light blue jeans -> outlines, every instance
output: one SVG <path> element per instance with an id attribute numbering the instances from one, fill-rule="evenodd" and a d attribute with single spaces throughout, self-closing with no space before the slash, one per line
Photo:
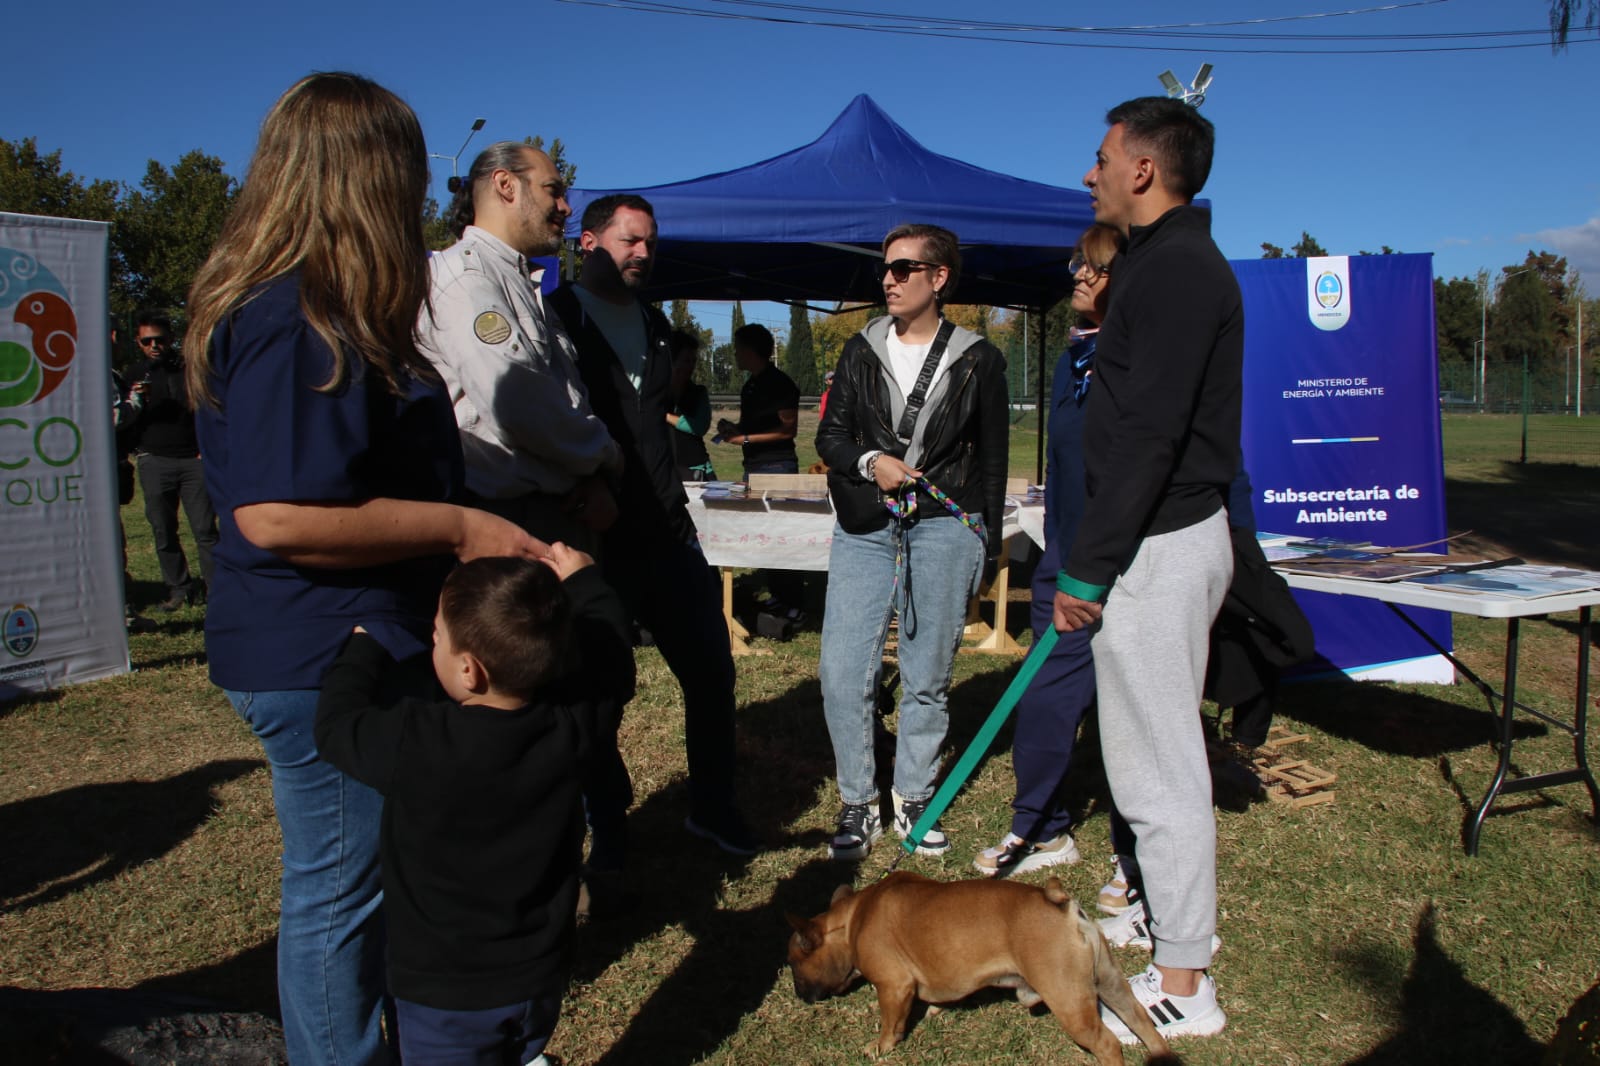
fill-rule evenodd
<path id="1" fill-rule="evenodd" d="M 954 660 L 964 628 L 968 604 L 979 586 L 984 558 L 983 539 L 955 518 L 942 516 L 864 534 L 847 534 L 836 524 L 833 531 L 819 673 L 826 721 L 834 749 L 839 791 L 846 804 L 873 803 L 877 797 L 873 739 L 875 691 L 891 616 L 898 610 L 901 616 L 897 647 L 902 686 L 893 788 L 905 799 L 931 799 L 948 722 L 947 700 Z M 896 583 L 897 558 L 903 543 L 903 569 Z"/>
<path id="2" fill-rule="evenodd" d="M 247 692 L 227 691 L 226 696 L 263 744 L 271 766 L 274 803 L 284 842 L 278 949 L 278 988 L 289 1061 L 296 1066 L 369 1066 L 393 1061 L 382 1035 L 384 959 L 379 848 L 382 796 L 319 759 L 312 733 L 318 695 L 315 689 Z"/>

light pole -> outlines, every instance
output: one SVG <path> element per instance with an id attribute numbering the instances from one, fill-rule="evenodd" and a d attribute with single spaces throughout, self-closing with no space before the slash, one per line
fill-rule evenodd
<path id="1" fill-rule="evenodd" d="M 1481 357 L 1479 368 L 1479 398 L 1480 414 L 1487 410 L 1486 378 L 1487 350 L 1486 339 L 1486 316 L 1488 295 L 1490 286 L 1487 274 L 1483 278 L 1483 290 L 1481 294 L 1480 343 Z M 1500 280 L 1501 284 L 1513 277 L 1531 271 L 1534 267 L 1527 267 L 1505 274 Z"/>
<path id="2" fill-rule="evenodd" d="M 483 128 L 486 120 L 480 117 L 474 121 L 466 138 L 455 155 L 445 155 L 437 153 L 429 153 L 429 158 L 446 159 L 452 163 L 452 178 L 458 177 L 458 160 L 475 134 Z"/>
<path id="3" fill-rule="evenodd" d="M 1474 342 L 1474 376 L 1473 384 L 1474 390 L 1473 403 L 1480 408 L 1481 414 L 1483 402 L 1481 373 L 1480 369 L 1482 365 L 1484 340 Z"/>

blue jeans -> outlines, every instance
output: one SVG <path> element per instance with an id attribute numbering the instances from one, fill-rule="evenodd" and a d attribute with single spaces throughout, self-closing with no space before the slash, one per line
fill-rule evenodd
<path id="1" fill-rule="evenodd" d="M 404 1000 L 397 1000 L 398 1026 L 402 1059 L 409 1066 L 523 1066 L 541 1055 L 552 1034 L 559 1017 L 561 994 L 559 990 L 530 1000 L 499 1007 L 476 1010 L 448 1010 L 433 1008 Z"/>
<path id="2" fill-rule="evenodd" d="M 1071 828 L 1071 814 L 1062 807 L 1060 792 L 1070 762 L 1079 725 L 1086 711 L 1094 704 L 1096 689 L 1089 628 L 1062 634 L 1017 704 L 1012 750 L 1017 785 L 1010 831 L 1025 840 L 1040 842 L 1052 839 Z M 1033 576 L 1031 622 L 1036 641 L 1053 622 L 1053 604 L 1060 563 L 1058 545 L 1048 543 Z"/>
<path id="3" fill-rule="evenodd" d="M 890 619 L 899 610 L 898 654 L 902 688 L 893 789 L 906 799 L 927 800 L 932 796 L 948 720 L 947 700 L 954 660 L 964 628 L 968 604 L 979 586 L 984 558 L 984 541 L 955 518 L 942 516 L 864 534 L 847 534 L 836 524 L 833 531 L 819 673 L 826 721 L 835 752 L 839 791 L 846 804 L 872 803 L 876 798 L 873 734 L 875 691 Z M 896 585 L 896 557 L 904 542 L 904 572 Z"/>
<path id="4" fill-rule="evenodd" d="M 312 732 L 319 692 L 314 689 L 225 693 L 262 743 L 271 766 L 274 803 L 284 842 L 278 949 L 278 988 L 288 1056 L 293 1066 L 362 1066 L 393 1061 L 381 1033 L 384 985 L 384 956 L 379 849 L 382 796 L 319 759 Z"/>

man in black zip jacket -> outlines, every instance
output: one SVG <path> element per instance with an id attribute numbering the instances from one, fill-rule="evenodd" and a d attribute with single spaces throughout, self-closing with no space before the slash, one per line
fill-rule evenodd
<path id="1" fill-rule="evenodd" d="M 732 854 L 751 855 L 757 848 L 735 805 L 734 666 L 715 579 L 699 549 L 683 486 L 679 479 L 666 414 L 671 407 L 671 325 L 660 311 L 641 300 L 637 291 L 648 280 L 658 236 L 652 206 L 642 197 L 615 193 L 590 203 L 582 216 L 580 246 L 586 258 L 577 284 L 564 284 L 549 300 L 578 351 L 578 366 L 593 410 L 623 450 L 624 466 L 618 501 L 619 519 L 602 537 L 602 568 L 635 619 L 648 630 L 683 690 L 690 802 L 685 828 Z M 613 883 L 623 864 L 622 817 L 632 798 L 626 771 L 599 791 L 586 793 L 594 837 L 590 855 L 591 901 L 599 908 L 607 870 Z"/>
<path id="2" fill-rule="evenodd" d="M 1215 827 L 1209 771 L 1198 711 L 1207 662 L 1208 635 L 1228 588 L 1233 564 L 1224 501 L 1238 462 L 1244 321 L 1240 291 L 1230 267 L 1209 236 L 1209 212 L 1191 205 L 1209 175 L 1215 134 L 1210 123 L 1182 101 L 1151 97 L 1126 102 L 1107 113 L 1108 131 L 1084 183 L 1091 191 L 1096 218 L 1122 230 L 1129 242 L 1112 266 L 1116 280 L 1101 330 L 1085 425 L 1086 510 L 1058 581 L 1054 624 L 1063 632 L 1099 623 L 1093 639 L 1104 762 L 1113 799 L 1136 836 L 1134 877 L 1143 879 L 1143 902 L 1101 925 L 1112 943 L 1153 946 L 1154 964 L 1131 983 L 1165 1036 L 1220 1033 L 1226 1021 L 1209 974 L 1215 924 Z"/>

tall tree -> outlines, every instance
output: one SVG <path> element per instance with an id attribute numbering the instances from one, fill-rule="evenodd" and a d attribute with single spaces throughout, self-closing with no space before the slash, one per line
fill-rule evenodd
<path id="1" fill-rule="evenodd" d="M 809 314 L 805 306 L 799 303 L 791 305 L 789 335 L 783 361 L 783 368 L 795 383 L 802 395 L 816 395 L 820 390 L 820 377 L 817 371 L 816 354 Z"/>
<path id="2" fill-rule="evenodd" d="M 121 312 L 144 306 L 182 313 L 193 277 L 209 253 L 232 206 L 239 184 L 224 172 L 221 159 L 196 150 L 187 153 L 170 169 L 151 159 L 139 188 L 129 193 L 122 204 L 113 236 L 128 270 L 124 298 L 129 305 L 112 309 Z"/>
<path id="3" fill-rule="evenodd" d="M 737 372 L 733 343 L 727 342 L 716 346 L 710 350 L 709 355 L 706 385 L 711 392 L 724 394 L 738 391 L 735 381 Z"/>
<path id="4" fill-rule="evenodd" d="M 570 162 L 565 155 L 565 145 L 559 137 L 552 139 L 547 148 L 542 136 L 525 137 L 523 143 L 548 154 L 556 168 L 564 184 L 570 189 L 575 183 L 578 170 L 576 165 Z"/>
<path id="5" fill-rule="evenodd" d="M 1328 255 L 1327 250 L 1313 237 L 1308 232 L 1302 231 L 1301 240 L 1290 249 L 1290 256 L 1303 258 L 1318 257 Z"/>
<path id="6" fill-rule="evenodd" d="M 0 211 L 115 223 L 124 188 L 120 183 L 107 180 L 87 180 L 62 167 L 60 150 L 40 155 L 35 138 L 24 138 L 15 142 L 0 138 Z M 110 283 L 113 311 L 126 310 L 129 300 L 120 295 L 126 291 L 127 269 L 114 237 L 110 252 Z"/>
<path id="7" fill-rule="evenodd" d="M 456 239 L 444 214 L 449 205 L 442 209 L 438 201 L 430 196 L 425 201 L 423 211 L 425 244 L 431 250 L 440 250 L 450 247 Z"/>
<path id="8" fill-rule="evenodd" d="M 884 313 L 885 308 L 860 307 L 832 314 L 818 314 L 812 320 L 811 326 L 818 359 L 825 372 L 836 368 L 845 343 L 865 326 L 868 320 L 875 315 Z"/>
<path id="9" fill-rule="evenodd" d="M 38 151 L 36 139 L 30 137 L 14 142 L 0 138 L 0 211 L 109 222 L 113 220 L 123 188 L 116 182 L 101 180 L 88 181 L 62 168 L 60 150 L 41 155 Z"/>
<path id="10" fill-rule="evenodd" d="M 1479 289 L 1474 279 L 1456 277 L 1448 281 L 1438 278 L 1433 279 L 1436 313 L 1436 328 L 1440 364 L 1460 364 L 1475 365 L 1476 351 L 1482 322 Z"/>
<path id="11" fill-rule="evenodd" d="M 1510 369 L 1519 371 L 1524 364 L 1535 377 L 1554 366 L 1558 344 L 1557 315 L 1558 305 L 1547 278 L 1535 267 L 1507 267 L 1493 306 L 1493 315 L 1489 322 L 1489 360 L 1495 364 L 1510 364 Z M 1529 260 L 1537 258 L 1530 251 Z"/>
<path id="12" fill-rule="evenodd" d="M 1553 51 L 1558 53 L 1565 49 L 1569 35 L 1576 28 L 1594 28 L 1600 16 L 1600 0 L 1550 0 L 1550 19 Z"/>
<path id="13" fill-rule="evenodd" d="M 1267 242 L 1261 242 L 1262 259 L 1275 259 L 1289 257 L 1310 257 L 1325 256 L 1329 253 L 1318 241 L 1307 232 L 1303 231 L 1300 240 L 1286 251 L 1283 247 Z"/>
<path id="14" fill-rule="evenodd" d="M 730 323 L 730 334 L 737 331 L 745 325 L 746 321 L 742 306 L 742 301 L 735 300 L 733 306 Z"/>

